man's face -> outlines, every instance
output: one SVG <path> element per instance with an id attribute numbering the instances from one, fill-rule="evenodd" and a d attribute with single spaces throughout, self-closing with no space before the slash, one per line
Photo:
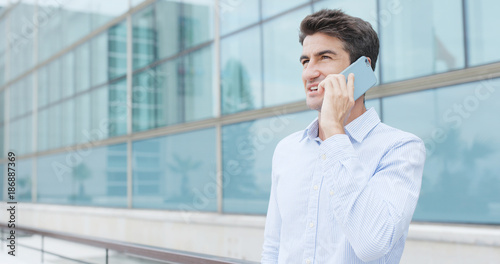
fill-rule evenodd
<path id="1" fill-rule="evenodd" d="M 310 109 L 320 111 L 323 100 L 323 92 L 318 92 L 317 88 L 318 84 L 330 74 L 337 74 L 341 72 L 350 65 L 350 58 L 348 53 L 344 50 L 342 41 L 337 38 L 321 33 L 316 33 L 305 37 L 303 44 L 303 50 L 300 61 L 303 66 L 302 78 L 306 94 L 306 103 Z"/>

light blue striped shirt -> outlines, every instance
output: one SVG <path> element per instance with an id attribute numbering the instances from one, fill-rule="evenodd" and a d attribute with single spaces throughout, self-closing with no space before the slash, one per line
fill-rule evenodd
<path id="1" fill-rule="evenodd" d="M 322 142 L 318 137 L 318 120 L 314 120 L 305 130 L 294 133 L 281 140 L 275 150 L 272 166 L 272 185 L 265 229 L 265 237 L 262 256 L 262 263 L 274 263 L 287 264 L 298 263 L 311 264 L 336 263 L 340 264 L 365 263 L 399 263 L 404 247 L 410 222 L 418 200 L 425 158 L 425 147 L 423 141 L 414 135 L 391 127 L 381 122 L 375 110 L 371 108 L 345 127 L 346 134 L 335 135 Z"/>

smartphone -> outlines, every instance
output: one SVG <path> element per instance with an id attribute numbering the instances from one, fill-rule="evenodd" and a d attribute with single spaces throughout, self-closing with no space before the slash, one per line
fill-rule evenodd
<path id="1" fill-rule="evenodd" d="M 367 57 L 362 56 L 340 73 L 347 78 L 350 73 L 354 73 L 355 80 L 354 83 L 354 94 L 353 98 L 356 100 L 367 91 L 376 84 L 377 80 L 375 75 L 371 67 L 371 65 Z"/>

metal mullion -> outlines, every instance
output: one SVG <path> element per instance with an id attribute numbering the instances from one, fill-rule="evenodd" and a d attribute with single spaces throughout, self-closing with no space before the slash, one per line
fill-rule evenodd
<path id="1" fill-rule="evenodd" d="M 468 42 L 468 33 L 467 18 L 468 20 L 467 11 L 467 5 L 466 0 L 462 0 L 462 14 L 463 30 L 463 34 L 464 54 L 464 68 L 468 68 L 470 63 L 469 61 Z"/>
<path id="2" fill-rule="evenodd" d="M 222 91 L 220 78 L 221 74 L 220 64 L 221 59 L 220 48 L 220 0 L 215 0 L 214 13 L 214 44 L 213 46 L 215 62 L 215 76 L 214 80 L 215 92 L 214 96 L 215 100 L 214 104 L 215 106 L 215 116 L 220 119 L 222 111 L 221 99 Z M 222 128 L 220 123 L 216 122 L 216 137 L 215 141 L 216 149 L 216 167 L 217 205 L 217 212 L 221 214 L 223 211 L 223 172 L 222 149 Z"/>
<path id="3" fill-rule="evenodd" d="M 33 97 L 32 101 L 33 107 L 32 114 L 33 112 L 32 125 L 32 152 L 36 153 L 38 149 L 37 147 L 38 141 L 38 71 L 34 71 L 32 77 L 33 75 L 32 83 Z M 32 184 L 31 188 L 32 196 L 32 202 L 37 202 L 37 160 L 35 157 L 32 162 Z M 33 55 L 34 65 L 36 65 L 38 61 L 38 21 L 36 18 L 34 22 L 35 23 L 33 39 Z M 38 17 L 38 0 L 36 0 L 35 3 L 34 17 Z"/>
<path id="4" fill-rule="evenodd" d="M 133 74 L 133 32 L 132 15 L 129 13 L 127 17 L 127 43 L 126 41 L 127 49 L 126 47 L 127 55 L 127 62 L 126 85 L 127 89 L 126 104 L 126 119 L 127 131 L 126 135 L 127 151 L 127 207 L 132 208 L 133 183 L 132 166 L 133 159 L 132 158 L 132 141 L 130 136 L 133 132 L 133 128 L 132 124 L 133 120 L 132 116 L 133 104 L 132 96 L 133 92 L 132 90 Z"/>

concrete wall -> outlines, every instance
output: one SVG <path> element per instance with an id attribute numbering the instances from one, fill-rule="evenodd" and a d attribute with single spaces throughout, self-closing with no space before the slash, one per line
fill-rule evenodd
<path id="1" fill-rule="evenodd" d="M 36 204 L 18 203 L 16 223 L 19 225 L 45 229 L 155 246 L 196 252 L 255 261 L 259 261 L 262 247 L 265 221 L 265 216 L 231 215 L 223 215 L 211 213 L 177 212 L 158 210 L 122 209 Z M 409 235 L 401 263 L 409 264 L 442 263 L 500 263 L 500 226 L 449 225 L 414 223 L 410 226 Z M 7 211 L 3 207 L 0 214 L 0 222 L 5 223 L 8 218 Z"/>

